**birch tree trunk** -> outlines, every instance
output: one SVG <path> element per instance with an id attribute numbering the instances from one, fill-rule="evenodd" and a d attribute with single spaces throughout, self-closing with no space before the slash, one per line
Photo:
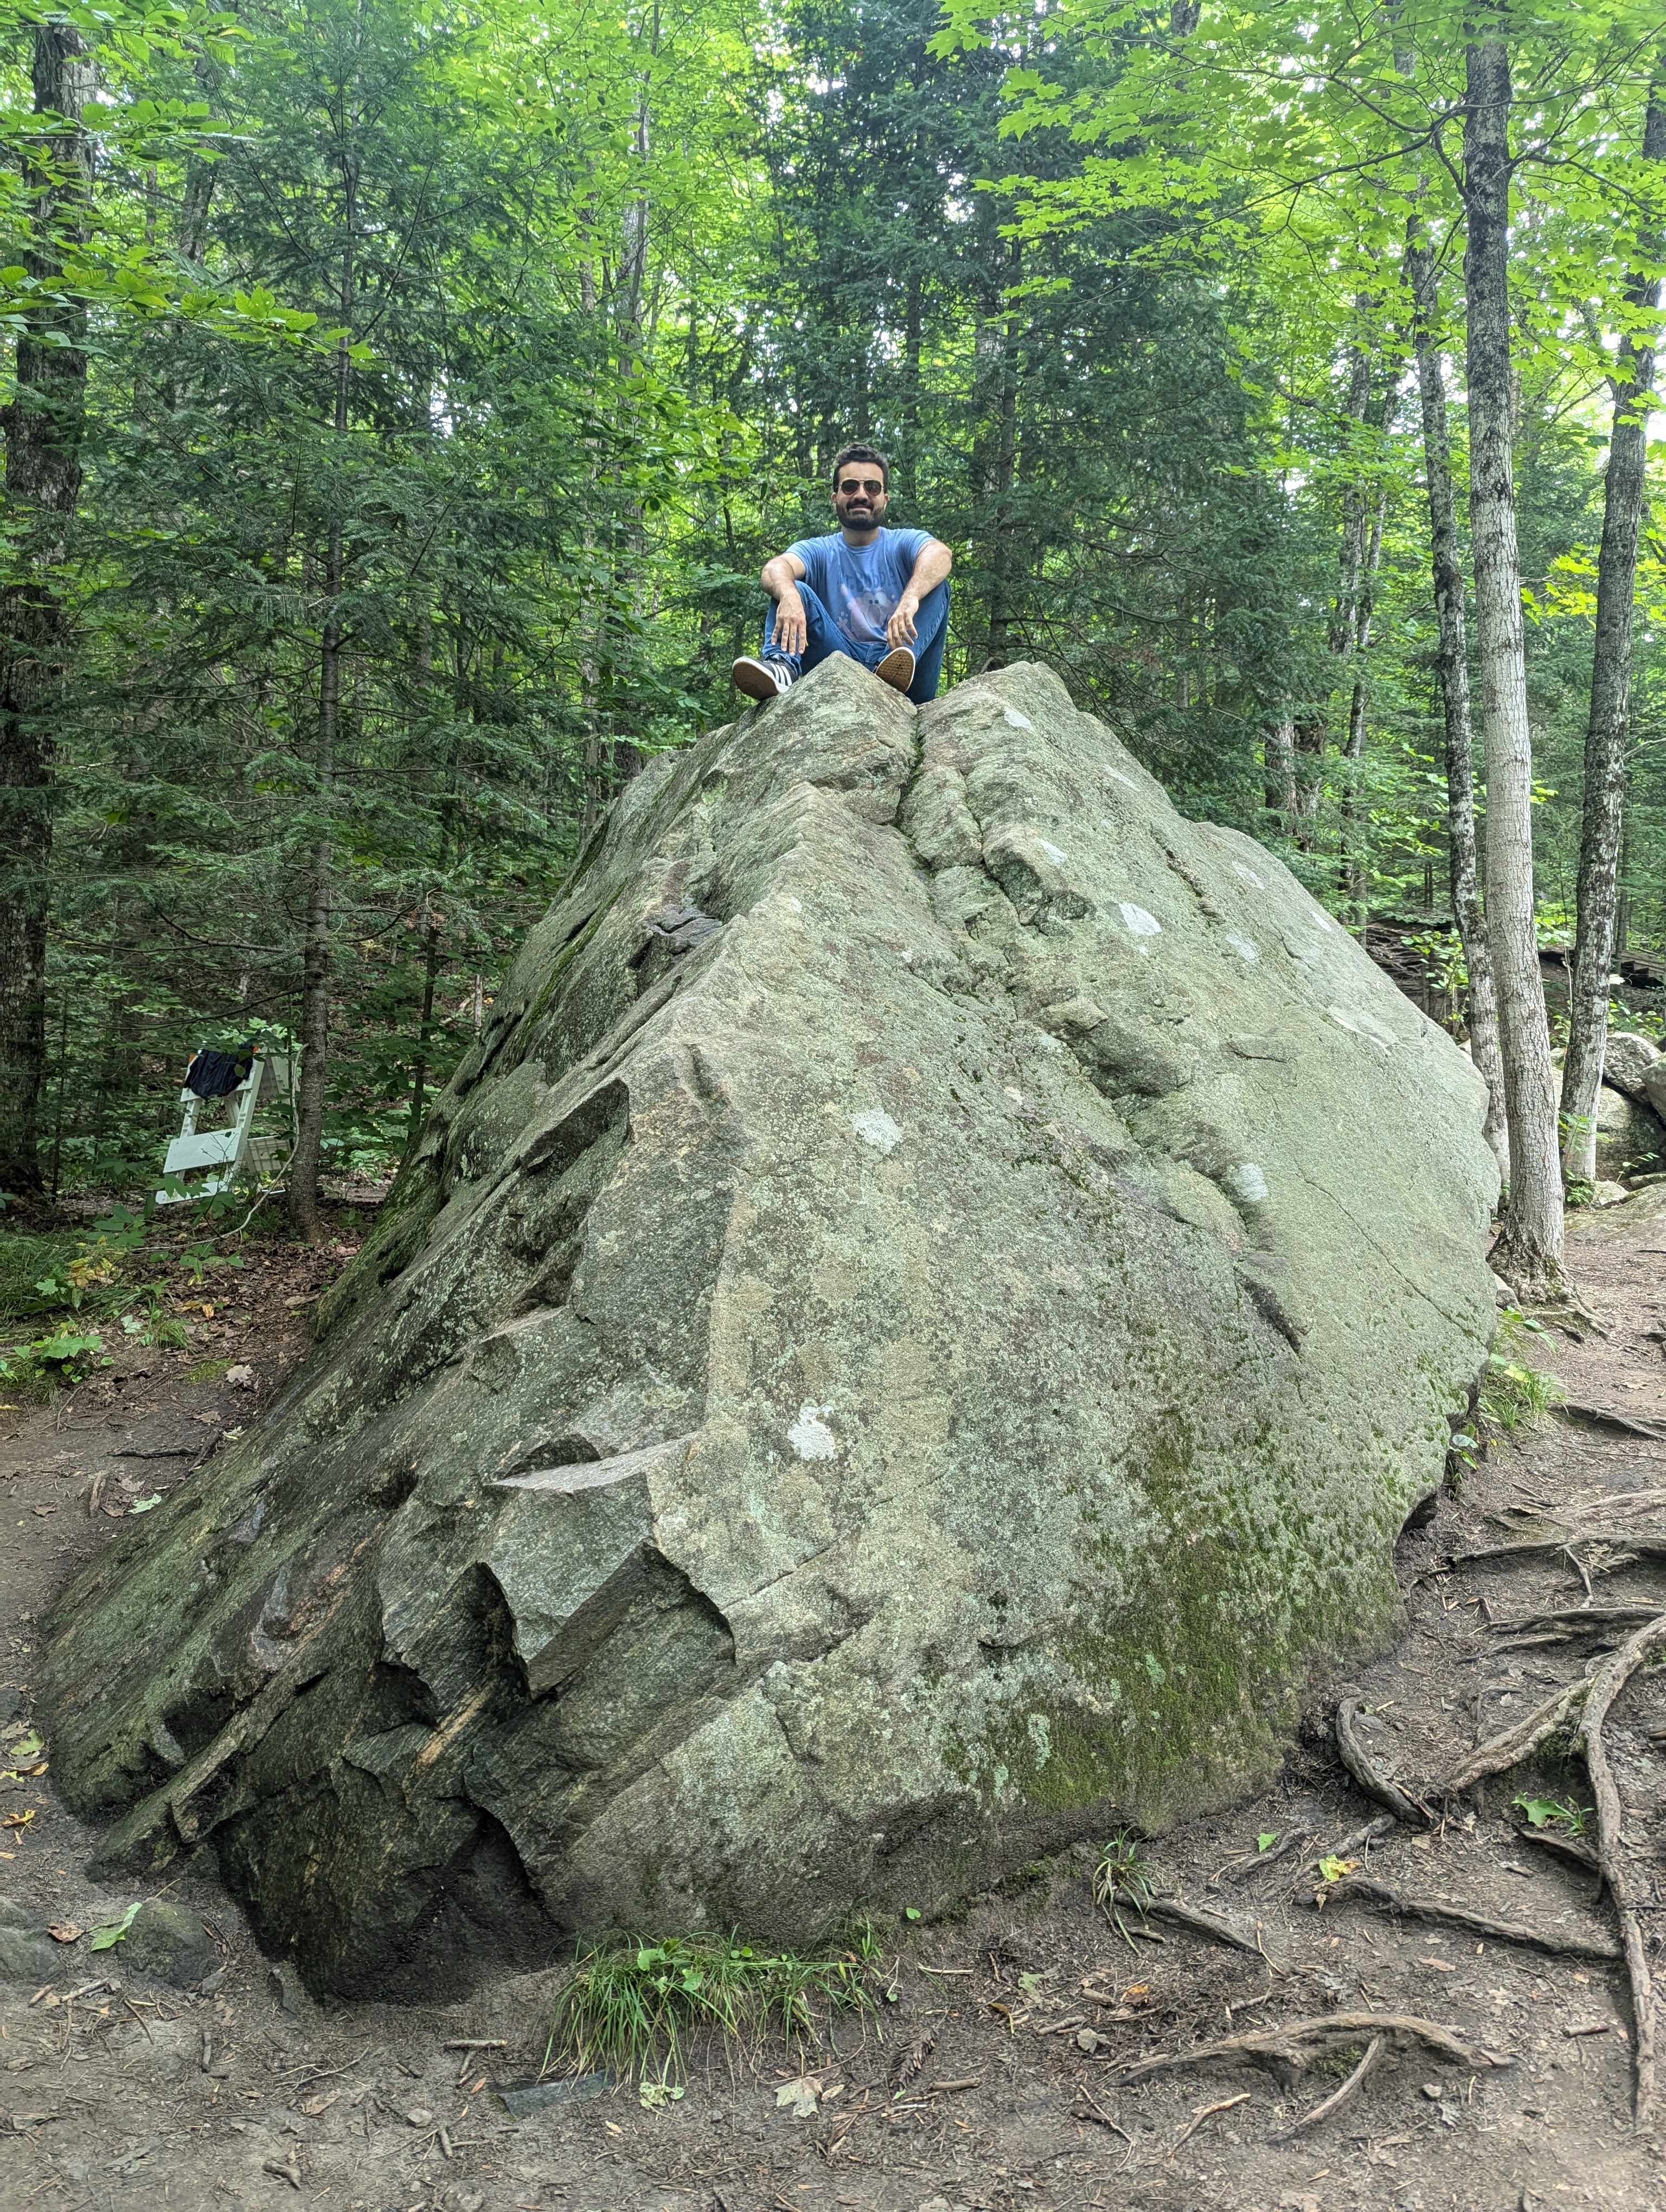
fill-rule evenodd
<path id="1" fill-rule="evenodd" d="M 1471 529 L 1487 778 L 1486 843 L 1488 932 L 1494 965 L 1510 1138 L 1510 1197 L 1493 1265 L 1524 1297 L 1543 1297 L 1560 1279 L 1563 1240 L 1562 1191 L 1556 1125 L 1556 1094 L 1535 933 L 1531 806 L 1532 763 L 1513 483 L 1513 416 L 1508 292 L 1511 65 L 1507 46 L 1495 32 L 1468 46 L 1463 141 Z"/>
<path id="2" fill-rule="evenodd" d="M 26 155 L 24 182 L 32 197 L 32 236 L 21 258 L 28 276 L 46 283 L 46 300 L 31 309 L 16 347 L 15 398 L 5 410 L 7 501 L 19 537 L 13 580 L 0 591 L 0 1191 L 30 1196 L 40 1190 L 38 1121 L 46 1051 L 46 955 L 54 779 L 52 714 L 61 685 L 69 624 L 58 583 L 80 493 L 87 368 L 82 310 L 50 295 L 65 252 L 84 238 L 92 187 L 93 144 L 80 119 L 94 91 L 94 72 L 78 31 L 62 21 L 46 21 L 33 27 L 33 107 L 47 125 Z"/>
<path id="3" fill-rule="evenodd" d="M 1569 993 L 1569 1039 L 1562 1083 L 1566 1176 L 1571 1180 L 1595 1181 L 1597 1099 L 1605 1053 L 1611 963 L 1614 956 L 1637 556 L 1645 497 L 1649 400 L 1655 369 L 1663 284 L 1657 271 L 1663 243 L 1657 233 L 1639 240 L 1638 269 L 1626 283 L 1626 296 L 1635 319 L 1623 332 L 1612 386 L 1613 413 L 1598 570 L 1592 686 L 1584 756 L 1584 811 L 1578 889 L 1578 924 Z M 1645 162 L 1666 162 L 1666 57 L 1657 62 L 1647 106 L 1642 149 Z"/>
<path id="4" fill-rule="evenodd" d="M 1472 1059 L 1487 1087 L 1484 1133 L 1505 1176 L 1510 1170 L 1508 1123 L 1492 960 L 1479 881 L 1463 577 L 1459 556 L 1443 357 L 1434 341 L 1436 283 L 1434 257 L 1415 218 L 1406 255 L 1407 278 L 1413 295 L 1414 339 L 1424 439 L 1433 588 L 1438 624 L 1436 668 L 1444 714 L 1450 900 L 1468 977 L 1468 1028 Z"/>

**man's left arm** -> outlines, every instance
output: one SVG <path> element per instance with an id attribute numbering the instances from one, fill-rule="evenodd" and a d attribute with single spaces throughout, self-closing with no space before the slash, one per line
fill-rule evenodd
<path id="1" fill-rule="evenodd" d="M 949 546 L 933 538 L 920 549 L 909 581 L 887 624 L 887 641 L 894 648 L 912 644 L 916 635 L 915 620 L 921 600 L 951 574 L 953 556 Z"/>

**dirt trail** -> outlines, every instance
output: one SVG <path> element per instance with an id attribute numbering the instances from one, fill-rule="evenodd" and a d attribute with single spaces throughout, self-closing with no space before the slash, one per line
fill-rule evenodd
<path id="1" fill-rule="evenodd" d="M 1575 1509 L 1614 1537 L 1584 1560 L 1595 1604 L 1666 1604 L 1666 1560 L 1626 1560 L 1625 1532 L 1666 1526 L 1666 1186 L 1575 1227 L 1570 1257 L 1602 1333 L 1546 1348 L 1574 1401 L 1608 1420 L 1556 1419 L 1518 1449 L 1504 1447 L 1401 1543 L 1408 1627 L 1398 1648 L 1332 1687 L 1267 1796 L 1158 1838 L 1149 1849 L 1164 1887 L 1255 1927 L 1258 1950 L 1231 1950 L 1160 1919 L 1129 1948 L 1091 1903 L 1088 1854 L 1034 1869 L 955 1922 L 909 1929 L 879 2015 L 813 2058 L 815 2109 L 798 2118 L 776 2090 L 802 2070 L 797 2054 L 699 2052 L 682 2102 L 648 2113 L 627 2089 L 513 2121 L 489 2088 L 538 2073 L 560 1973 L 531 1975 L 446 2008 L 319 2008 L 259 1954 L 206 1854 L 162 1887 L 207 1927 L 222 1964 L 193 1991 L 147 1981 L 112 1954 L 67 1943 L 46 1990 L 0 1981 L 0 2205 L 340 2208 L 338 2212 L 954 2212 L 954 2208 L 1226 2207 L 1232 2212 L 1499 2212 L 1590 2203 L 1607 2212 L 1666 2212 L 1666 2153 L 1630 2129 L 1630 2012 L 1608 1914 L 1584 1869 L 1535 1842 L 1509 1802 L 1517 1793 L 1589 1802 L 1583 1768 L 1526 1767 L 1487 1785 L 1430 1832 L 1397 1826 L 1359 1857 L 1369 1880 L 1541 1932 L 1549 1950 L 1397 1915 L 1358 1897 L 1316 1909 L 1310 1863 L 1377 1813 L 1339 1765 L 1329 1723 L 1336 1695 L 1357 1695 L 1369 1754 L 1414 1792 L 1586 1666 L 1590 1640 L 1524 1641 L 1507 1624 L 1588 1602 L 1579 1568 L 1553 1549 L 1454 1569 L 1453 1553 L 1541 1534 Z M 34 1617 L 131 1500 L 182 1480 L 208 1440 L 245 1417 L 299 1352 L 308 1261 L 290 1256 L 250 1270 L 226 1337 L 185 1353 L 145 1355 L 52 1408 L 0 1415 L 0 1494 L 9 1650 L 0 1666 L 6 1727 L 27 1719 Z M 1129 2062 L 1303 2018 L 1359 2012 L 1421 2014 L 1504 2066 L 1389 2052 L 1332 2119 L 1284 2138 L 1346 2079 L 1352 2052 L 1289 2083 L 1245 2065 L 1118 2083 Z M 93 1928 L 143 1893 L 85 1879 L 91 1835 L 52 1802 L 49 1769 L 0 1793 L 0 1817 L 35 1816 L 0 1836 L 0 1892 L 40 1923 Z M 1633 1839 L 1661 1836 L 1666 1674 L 1645 1674 L 1621 1698 L 1610 1734 Z M 1242 1880 L 1221 1870 L 1298 1827 L 1309 1839 Z M 209 1353 L 254 1366 L 253 1391 L 197 1372 Z"/>

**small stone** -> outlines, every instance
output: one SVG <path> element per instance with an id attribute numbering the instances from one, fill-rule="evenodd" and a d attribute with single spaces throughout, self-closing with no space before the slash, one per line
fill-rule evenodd
<path id="1" fill-rule="evenodd" d="M 410 2124 L 418 2128 L 426 2128 L 433 2124 L 433 2113 L 424 2107 L 416 2107 L 409 2111 L 405 2116 Z"/>
<path id="2" fill-rule="evenodd" d="M 27 1983 L 33 1987 L 53 1980 L 64 1966 L 61 1954 L 31 1914 L 13 1900 L 0 1896 L 0 1979 Z"/>
<path id="3" fill-rule="evenodd" d="M 1438 2085 L 1434 2083 L 1426 2083 L 1421 2086 L 1421 2093 L 1425 2097 L 1432 2101 L 1438 2102 L 1442 2093 Z"/>
<path id="4" fill-rule="evenodd" d="M 122 1966 L 139 1974 L 184 1990 L 198 1984 L 220 1964 L 219 1952 L 198 1917 L 167 1899 L 151 1899 L 143 1904 L 119 1946 Z"/>
<path id="5" fill-rule="evenodd" d="M 1091 2028 L 1085 2027 L 1077 2032 L 1074 2039 L 1076 2047 L 1084 2052 L 1091 2055 L 1097 2050 L 1100 2039 Z"/>

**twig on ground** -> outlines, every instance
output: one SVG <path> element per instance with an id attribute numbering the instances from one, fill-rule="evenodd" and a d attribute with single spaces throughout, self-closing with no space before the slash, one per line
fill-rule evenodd
<path id="1" fill-rule="evenodd" d="M 1434 1786 L 1436 1794 L 1454 1796 L 1479 1780 L 1517 1765 L 1558 1729 L 1586 1698 L 1591 1685 L 1583 1679 L 1560 1686 L 1549 1698 L 1505 1731 L 1479 1744 Z"/>
<path id="2" fill-rule="evenodd" d="M 1409 1825 L 1432 1826 L 1434 1819 L 1426 1808 L 1410 1798 L 1395 1781 L 1376 1771 L 1367 1749 L 1359 1739 L 1354 1724 L 1362 1700 L 1347 1698 L 1339 1705 L 1335 1718 L 1335 1733 L 1339 1754 L 1345 1767 L 1365 1793 L 1389 1808 L 1398 1820 Z"/>
<path id="3" fill-rule="evenodd" d="M 1169 2154 L 1171 2159 L 1196 2130 L 1208 2119 L 1249 2100 L 1251 2092 L 1243 2092 L 1232 2097 L 1213 2103 L 1199 2110 L 1187 2127 L 1177 2138 Z"/>
<path id="4" fill-rule="evenodd" d="M 1606 1662 L 1590 1683 L 1578 1734 L 1596 1799 L 1600 1864 L 1616 1911 L 1632 1995 L 1634 2020 L 1634 2118 L 1639 2131 L 1651 2124 L 1655 2094 L 1655 2027 L 1653 1987 L 1642 1929 L 1641 1911 L 1652 1899 L 1643 1894 L 1630 1858 L 1623 1854 L 1625 1814 L 1602 1733 L 1612 1704 L 1650 1652 L 1666 1641 L 1666 1612 L 1637 1630 Z"/>
<path id="5" fill-rule="evenodd" d="M 1376 2067 L 1386 2047 L 1385 2039 L 1380 2035 L 1371 2039 L 1359 2063 L 1341 2086 L 1329 2097 L 1296 2121 L 1274 2140 L 1286 2141 L 1322 2123 L 1358 2092 Z"/>
<path id="6" fill-rule="evenodd" d="M 1109 2116 L 1097 2103 L 1084 2083 L 1078 2082 L 1075 2092 L 1091 2109 L 1080 2117 L 1092 2119 L 1111 2130 L 1133 2147 L 1134 2140 L 1133 2136 Z"/>
<path id="7" fill-rule="evenodd" d="M 1350 1898 L 1374 1905 L 1395 1916 L 1446 1923 L 1493 1940 L 1515 1942 L 1554 1954 L 1605 1960 L 1619 1958 L 1619 1949 L 1607 1938 L 1559 1934 L 1496 1919 L 1437 1899 L 1399 1893 L 1375 1881 L 1356 1876 L 1338 1881 L 1325 1894 L 1327 1902 Z"/>
<path id="8" fill-rule="evenodd" d="M 1280 2026 L 1137 2062 L 1115 2078 L 1129 2083 L 1182 2068 L 1245 2061 L 1265 2063 L 1293 2076 L 1329 2052 L 1378 2036 L 1392 2045 L 1419 2046 L 1475 2072 L 1514 2063 L 1505 2055 L 1467 2045 L 1445 2028 L 1416 2016 L 1392 2014 L 1342 2012 L 1285 2023 Z"/>

